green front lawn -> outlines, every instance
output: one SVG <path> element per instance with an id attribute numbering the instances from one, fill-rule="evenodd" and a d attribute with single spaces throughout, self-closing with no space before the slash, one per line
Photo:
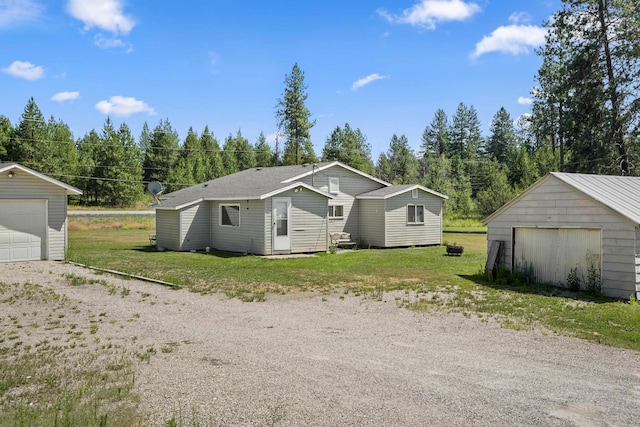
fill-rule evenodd
<path id="1" fill-rule="evenodd" d="M 483 319 L 494 318 L 504 327 L 516 329 L 540 329 L 587 339 L 612 345 L 640 350 L 640 305 L 620 302 L 584 294 L 567 294 L 545 285 L 498 284 L 487 281 L 482 273 L 486 257 L 486 235 L 481 233 L 444 233 L 445 242 L 465 246 L 464 254 L 460 257 L 446 256 L 444 247 L 362 250 L 333 254 L 322 253 L 312 257 L 273 259 L 223 252 L 201 253 L 158 252 L 148 242 L 149 229 L 106 229 L 70 230 L 68 260 L 83 264 L 163 280 L 200 293 L 222 292 L 246 301 L 261 301 L 268 294 L 300 291 L 339 292 L 369 295 L 381 299 L 386 292 L 399 289 L 406 292 L 394 296 L 396 303 L 418 310 L 451 310 Z"/>

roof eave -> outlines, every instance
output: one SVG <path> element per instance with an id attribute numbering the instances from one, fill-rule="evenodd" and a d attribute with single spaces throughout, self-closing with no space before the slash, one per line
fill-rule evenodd
<path id="1" fill-rule="evenodd" d="M 284 183 L 289 183 L 300 179 L 310 175 L 327 169 L 336 166 L 338 166 L 367 178 L 375 182 L 377 182 L 385 186 L 391 186 L 392 184 L 365 173 L 355 168 L 349 166 L 338 161 L 334 161 L 324 165 L 318 166 L 312 165 L 312 170 L 304 173 L 282 181 Z"/>
<path id="2" fill-rule="evenodd" d="M 82 190 L 60 181 L 21 165 L 17 163 L 9 163 L 4 167 L 0 169 L 0 173 L 13 169 L 17 169 L 37 177 L 46 181 L 54 185 L 64 188 L 68 192 L 72 194 L 79 195 L 83 194 Z"/>

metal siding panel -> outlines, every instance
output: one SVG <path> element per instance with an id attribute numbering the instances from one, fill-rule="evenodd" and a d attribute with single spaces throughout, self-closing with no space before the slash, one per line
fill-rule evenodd
<path id="1" fill-rule="evenodd" d="M 514 254 L 516 268 L 532 268 L 537 282 L 544 283 L 550 283 L 556 285 L 566 285 L 571 269 L 576 268 L 578 276 L 586 281 L 589 265 L 601 271 L 601 229 L 565 228 L 515 228 Z"/>

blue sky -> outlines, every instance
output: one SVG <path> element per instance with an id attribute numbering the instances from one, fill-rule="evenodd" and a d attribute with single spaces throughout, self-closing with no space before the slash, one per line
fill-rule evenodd
<path id="1" fill-rule="evenodd" d="M 117 124 L 125 122 L 137 137 L 145 120 L 151 128 L 167 118 L 183 140 L 190 126 L 199 134 L 207 124 L 222 145 L 225 137 L 239 130 L 253 144 L 262 131 L 271 142 L 276 132 L 275 107 L 283 92 L 285 76 L 297 62 L 308 86 L 307 106 L 316 122 L 310 133 L 318 156 L 330 131 L 347 123 L 363 132 L 372 147 L 374 162 L 380 152 L 387 150 L 392 134 L 406 135 L 413 150 L 419 149 L 422 133 L 440 107 L 452 118 L 460 101 L 475 107 L 486 135 L 495 111 L 504 106 L 514 119 L 530 111 L 528 101 L 541 60 L 533 51 L 545 40 L 542 25 L 561 6 L 560 0 L 482 0 L 244 1 L 27 0 L 0 0 L 0 112 L 15 125 L 32 95 L 45 116 L 64 120 L 78 139 L 93 129 L 100 131 L 108 115 Z"/>

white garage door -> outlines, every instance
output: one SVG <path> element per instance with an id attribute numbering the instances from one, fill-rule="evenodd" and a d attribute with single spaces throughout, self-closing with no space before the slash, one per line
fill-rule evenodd
<path id="1" fill-rule="evenodd" d="M 519 268 L 528 267 L 533 269 L 536 280 L 541 283 L 549 283 L 559 285 L 565 285 L 573 268 L 581 279 L 586 279 L 590 268 L 595 269 L 599 272 L 601 267 L 601 229 L 569 228 L 516 228 L 514 235 L 514 256 L 515 266 Z"/>
<path id="2" fill-rule="evenodd" d="M 42 259 L 45 254 L 47 209 L 46 200 L 0 200 L 0 262 L 36 260 Z"/>

